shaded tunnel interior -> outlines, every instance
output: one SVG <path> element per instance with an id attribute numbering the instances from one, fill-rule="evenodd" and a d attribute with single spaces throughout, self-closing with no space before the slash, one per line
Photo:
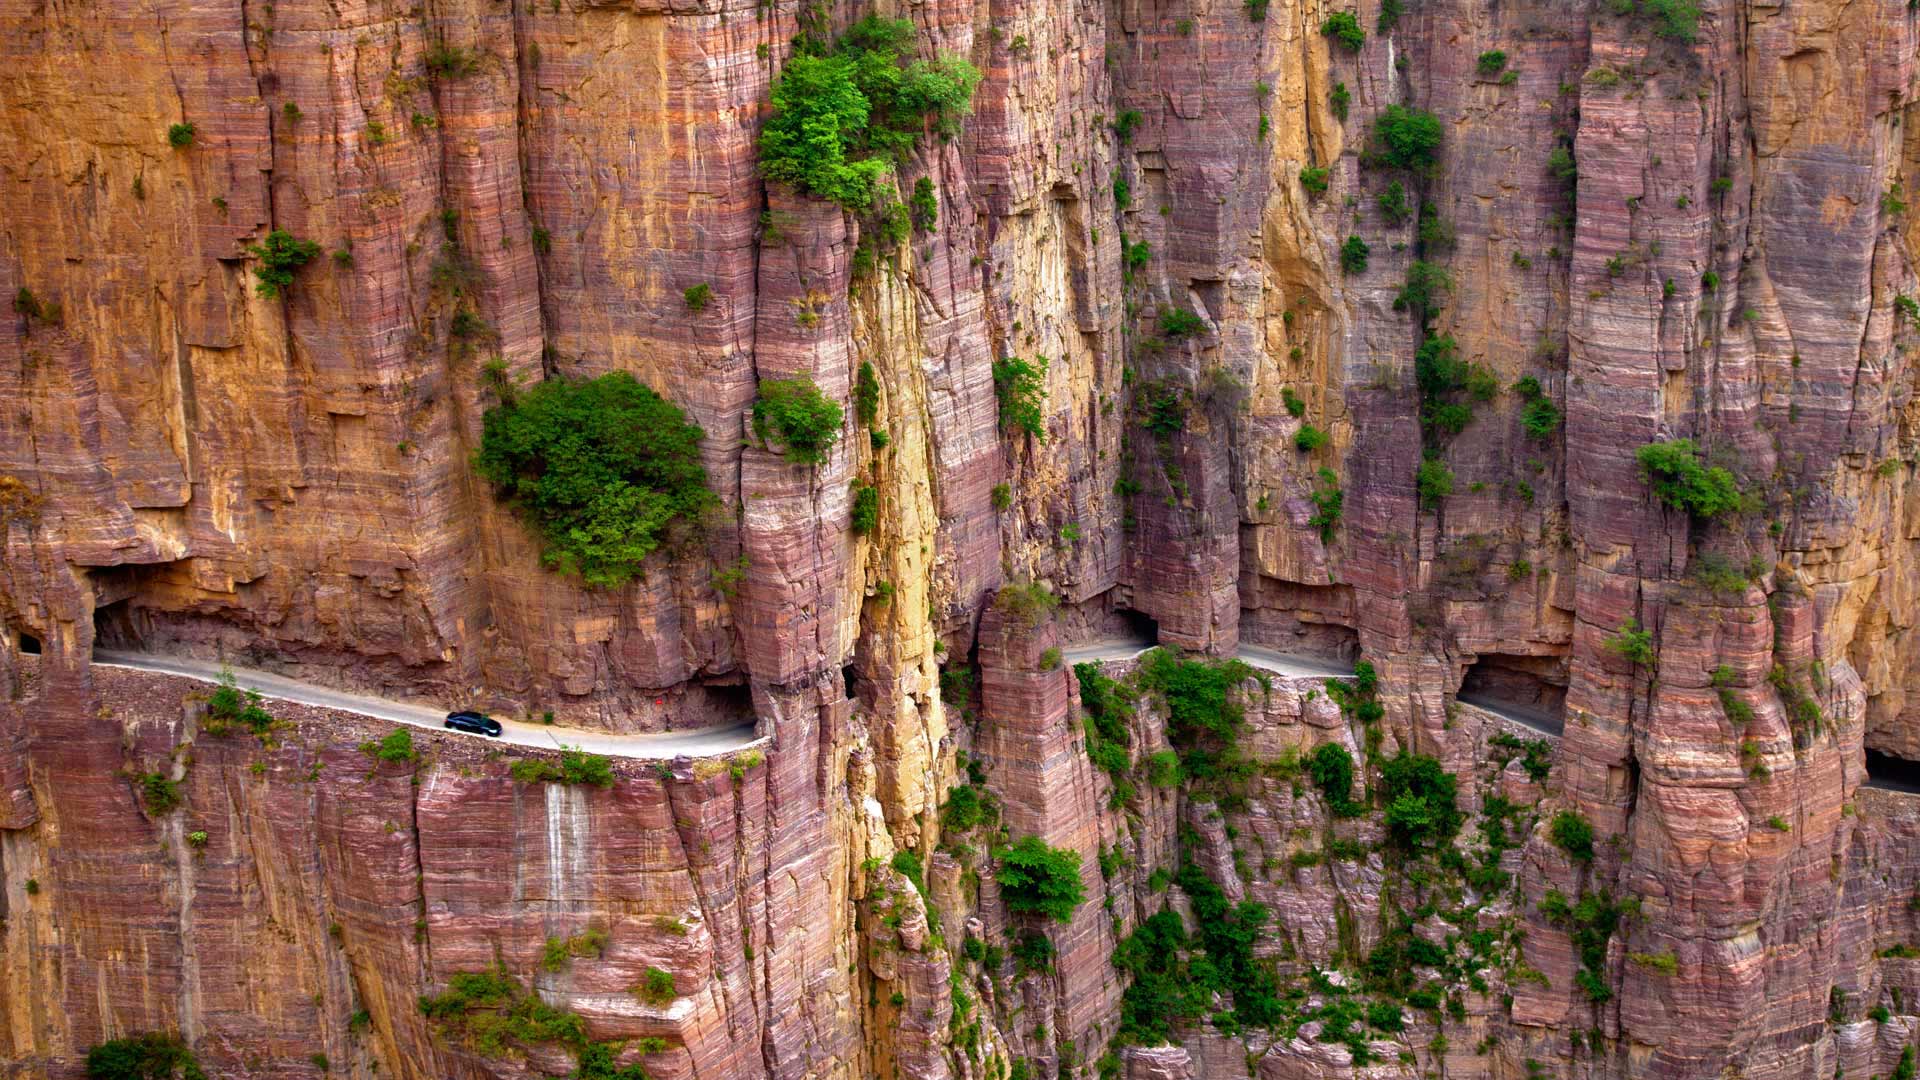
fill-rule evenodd
<path id="1" fill-rule="evenodd" d="M 1123 628 L 1123 633 L 1132 640 L 1155 644 L 1159 641 L 1157 621 L 1151 617 L 1143 613 L 1124 608 L 1116 608 L 1113 613 Z"/>
<path id="2" fill-rule="evenodd" d="M 1562 721 L 1568 681 L 1567 662 L 1565 656 L 1536 656 L 1512 654 L 1484 653 L 1467 669 L 1457 697 L 1472 703 L 1489 705 L 1540 718 L 1556 725 Z"/>
<path id="3" fill-rule="evenodd" d="M 1913 793 L 1920 793 L 1920 763 L 1884 752 L 1868 749 L 1865 753 L 1867 771 L 1870 779 L 1875 786 Z"/>

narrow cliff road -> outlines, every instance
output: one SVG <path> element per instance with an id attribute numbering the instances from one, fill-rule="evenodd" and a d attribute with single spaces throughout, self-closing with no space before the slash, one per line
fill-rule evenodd
<path id="1" fill-rule="evenodd" d="M 1353 673 L 1351 665 L 1342 666 L 1333 661 L 1297 654 L 1285 653 L 1259 646 L 1241 645 L 1234 657 L 1251 666 L 1290 678 L 1350 678 Z M 1069 666 L 1076 663 L 1131 660 L 1156 647 L 1156 643 L 1124 638 L 1104 638 L 1078 644 L 1063 650 L 1062 659 Z"/>
<path id="2" fill-rule="evenodd" d="M 1564 720 L 1545 711 L 1526 708 L 1512 703 L 1499 701 L 1476 695 L 1460 695 L 1457 700 L 1486 712 L 1521 725 L 1540 734 L 1557 738 L 1564 734 Z"/>
<path id="3" fill-rule="evenodd" d="M 443 728 L 446 710 L 355 694 L 260 671 L 228 666 L 240 688 L 258 691 L 263 698 L 351 712 L 372 718 L 499 743 L 548 749 L 573 748 L 609 756 L 639 759 L 712 756 L 738 750 L 756 741 L 753 725 L 647 734 L 614 734 L 553 725 L 530 724 L 498 717 L 504 733 L 496 739 Z M 94 664 L 177 676 L 217 684 L 224 667 L 212 661 L 97 649 Z"/>
<path id="4" fill-rule="evenodd" d="M 1323 658 L 1289 653 L 1254 645 L 1241 645 L 1234 657 L 1251 666 L 1290 678 L 1350 678 L 1353 668 Z M 1123 638 L 1105 638 L 1082 643 L 1063 650 L 1063 661 L 1069 665 L 1080 663 L 1130 660 L 1155 647 L 1155 643 Z M 1547 736 L 1560 737 L 1563 733 L 1563 721 L 1547 713 L 1478 697 L 1461 697 L 1461 701 Z"/>

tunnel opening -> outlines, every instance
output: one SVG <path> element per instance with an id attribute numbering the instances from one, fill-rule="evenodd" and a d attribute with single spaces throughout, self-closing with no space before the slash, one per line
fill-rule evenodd
<path id="1" fill-rule="evenodd" d="M 42 651 L 41 642 L 37 637 L 23 630 L 17 633 L 17 648 L 19 653 L 23 655 L 40 655 Z"/>
<path id="2" fill-rule="evenodd" d="M 1361 655 L 1354 595 L 1350 585 L 1320 586 L 1259 576 L 1243 582 L 1239 629 L 1242 644 L 1304 659 L 1318 660 L 1339 668 L 1350 668 Z"/>
<path id="3" fill-rule="evenodd" d="M 1873 786 L 1912 793 L 1920 793 L 1920 763 L 1891 754 L 1867 748 L 1865 752 L 1867 773 Z"/>
<path id="4" fill-rule="evenodd" d="M 121 651 L 140 651 L 141 639 L 130 599 L 124 598 L 96 606 L 93 614 L 94 648 Z"/>
<path id="5" fill-rule="evenodd" d="M 1514 654 L 1484 653 L 1467 669 L 1457 696 L 1462 701 L 1515 715 L 1524 721 L 1556 731 L 1562 727 L 1568 678 L 1566 657 L 1562 656 L 1537 656 Z"/>
<path id="6" fill-rule="evenodd" d="M 1113 614 L 1122 633 L 1130 640 L 1150 645 L 1158 644 L 1159 639 L 1157 620 L 1143 613 L 1125 608 L 1116 608 Z"/>
<path id="7" fill-rule="evenodd" d="M 695 684 L 690 687 L 684 703 L 683 715 L 676 720 L 674 727 L 702 728 L 737 727 L 755 724 L 756 718 L 752 697 L 751 687 L 744 682 Z"/>

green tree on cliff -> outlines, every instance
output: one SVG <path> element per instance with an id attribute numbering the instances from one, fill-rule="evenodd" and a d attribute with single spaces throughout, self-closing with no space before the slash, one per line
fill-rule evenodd
<path id="1" fill-rule="evenodd" d="M 904 159 L 931 123 L 942 137 L 957 133 L 960 119 L 966 115 L 981 73 L 957 55 L 930 60 L 907 60 L 914 33 L 911 22 L 869 16 L 854 25 L 829 48 L 811 36 L 802 36 L 800 50 L 789 60 L 771 91 L 772 113 L 759 139 L 762 174 L 859 212 L 873 207 L 876 185 L 896 161 Z"/>
<path id="2" fill-rule="evenodd" d="M 662 545 L 691 531 L 701 513 L 718 501 L 708 489 L 698 449 L 703 433 L 675 406 L 625 372 L 613 372 L 592 380 L 553 379 L 486 413 L 475 469 L 512 503 L 543 541 L 543 559 L 549 566 L 577 574 L 590 586 L 615 587 L 638 575 L 646 558 Z"/>

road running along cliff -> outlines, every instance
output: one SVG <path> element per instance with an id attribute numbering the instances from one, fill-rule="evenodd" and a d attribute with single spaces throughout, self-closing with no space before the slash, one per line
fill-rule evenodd
<path id="1" fill-rule="evenodd" d="M 1235 652 L 1235 658 L 1253 667 L 1289 678 L 1351 678 L 1353 673 L 1351 666 L 1343 667 L 1333 661 L 1303 654 L 1288 653 L 1266 647 L 1242 644 Z M 1063 660 L 1070 665 L 1075 663 L 1131 660 L 1158 646 L 1137 639 L 1109 638 L 1086 642 L 1063 650 Z M 1477 697 L 1462 700 L 1492 714 L 1546 736 L 1560 737 L 1563 727 L 1554 717 Z"/>
<path id="2" fill-rule="evenodd" d="M 546 749 L 577 749 L 606 756 L 645 760 L 718 756 L 742 750 L 758 743 L 753 725 L 658 733 L 618 734 L 501 719 L 502 735 L 496 739 L 444 728 L 446 710 L 346 692 L 258 670 L 232 667 L 198 659 L 99 649 L 94 654 L 94 664 L 176 676 L 217 684 L 224 672 L 231 672 L 240 688 L 257 691 L 263 698 L 356 713 L 370 718 L 505 744 Z"/>

